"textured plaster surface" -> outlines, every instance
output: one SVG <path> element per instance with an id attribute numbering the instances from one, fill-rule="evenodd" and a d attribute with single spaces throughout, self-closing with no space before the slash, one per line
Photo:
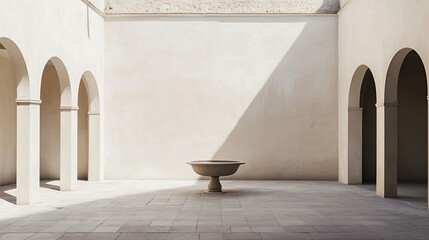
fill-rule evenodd
<path id="1" fill-rule="evenodd" d="M 241 160 L 246 162 L 232 178 L 239 179 L 290 179 L 337 180 L 337 67 L 337 16 L 313 16 L 237 17 L 188 17 L 132 18 L 106 21 L 106 53 L 105 106 L 105 129 L 109 129 L 106 138 L 106 179 L 192 179 L 198 177 L 185 162 L 202 159 L 220 159 Z"/>
<path id="2" fill-rule="evenodd" d="M 255 14 L 278 13 L 284 14 L 286 13 L 309 14 L 311 13 L 330 14 L 338 12 L 340 5 L 340 0 L 107 0 L 106 11 L 107 14 Z"/>

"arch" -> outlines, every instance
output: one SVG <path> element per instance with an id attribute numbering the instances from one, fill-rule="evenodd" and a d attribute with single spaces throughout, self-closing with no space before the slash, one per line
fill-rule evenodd
<path id="1" fill-rule="evenodd" d="M 407 56 L 413 49 L 411 48 L 403 48 L 396 53 L 393 58 L 389 65 L 388 70 L 386 75 L 385 90 L 385 96 L 384 103 L 391 104 L 396 104 L 397 102 L 398 83 L 401 67 L 404 61 Z"/>
<path id="2" fill-rule="evenodd" d="M 99 92 L 95 78 L 91 72 L 86 71 L 82 76 L 79 86 L 78 97 L 79 110 L 78 117 L 78 137 L 79 141 L 78 146 L 78 153 L 79 157 L 78 162 L 78 167 L 81 178 L 85 178 L 85 169 L 87 174 L 86 176 L 89 181 L 101 181 L 104 177 L 104 166 L 101 159 L 100 146 L 101 137 L 100 134 L 100 111 Z M 82 91 L 86 91 L 86 93 L 80 92 Z"/>
<path id="3" fill-rule="evenodd" d="M 0 144 L 1 148 L 0 155 L 0 185 L 12 184 L 16 183 L 17 163 L 16 148 L 17 140 L 17 108 L 16 103 L 17 95 L 17 80 L 14 69 L 14 65 L 11 56 L 4 46 L 0 45 L 0 70 L 1 74 L 0 91 L 0 107 L 2 114 L 1 113 L 0 130 L 1 133 L 0 138 Z"/>
<path id="4" fill-rule="evenodd" d="M 355 71 L 353 75 L 349 91 L 348 106 L 348 184 L 362 184 L 363 180 L 363 111 L 363 107 L 361 104 L 362 86 L 366 78 L 369 78 L 375 83 L 372 72 L 367 65 L 360 65 Z M 376 89 L 375 94 L 376 96 Z"/>
<path id="5" fill-rule="evenodd" d="M 0 37 L 0 49 L 7 51 L 6 57 L 9 58 L 13 69 L 12 78 L 10 84 L 3 82 L 8 86 L 2 85 L 2 89 L 15 92 L 11 96 L 9 92 L 1 97 L 8 97 L 7 103 L 9 112 L 4 114 L 3 119 L 8 118 L 5 122 L 9 122 L 7 126 L 8 130 L 2 132 L 2 136 L 11 147 L 8 151 L 2 151 L 9 156 L 14 156 L 16 163 L 14 164 L 11 162 L 5 165 L 15 168 L 17 189 L 17 197 L 16 195 L 17 204 L 30 204 L 38 201 L 39 196 L 38 171 L 38 157 L 29 152 L 33 150 L 29 146 L 38 146 L 38 142 L 37 135 L 38 129 L 34 128 L 28 128 L 33 122 L 38 120 L 37 115 L 39 100 L 31 98 L 30 83 L 28 73 L 28 69 L 25 60 L 21 51 L 15 42 L 8 38 Z M 10 125 L 13 121 L 15 125 L 13 127 Z M 3 157 L 2 160 L 8 159 Z M 7 134 L 13 132 L 13 134 Z"/>
<path id="6" fill-rule="evenodd" d="M 95 113 L 100 111 L 99 94 L 99 92 L 96 80 L 94 76 L 90 71 L 86 71 L 82 76 L 81 80 L 85 85 L 87 91 L 88 97 L 89 108 L 89 112 Z"/>
<path id="7" fill-rule="evenodd" d="M 60 89 L 61 103 L 61 107 L 68 107 L 72 106 L 72 98 L 70 81 L 68 72 L 65 66 L 65 65 L 61 59 L 57 57 L 52 57 L 46 62 L 45 66 L 52 64 L 57 72 L 59 81 Z"/>
<path id="8" fill-rule="evenodd" d="M 43 71 L 40 89 L 42 102 L 40 110 L 40 149 L 41 177 L 47 179 L 55 179 L 60 178 L 60 190 L 75 190 L 77 186 L 77 143 L 76 139 L 77 131 L 77 107 L 72 105 L 74 103 L 72 97 L 70 79 L 65 65 L 62 60 L 57 57 L 52 57 L 47 62 Z"/>
<path id="9" fill-rule="evenodd" d="M 14 69 L 16 78 L 17 94 L 17 99 L 23 99 L 27 100 L 30 99 L 30 84 L 27 67 L 23 56 L 18 46 L 11 40 L 7 38 L 0 37 L 0 43 L 8 53 L 11 59 Z"/>
<path id="10" fill-rule="evenodd" d="M 88 89 L 82 77 L 80 82 L 77 97 L 78 105 L 77 136 L 78 143 L 77 146 L 77 164 L 78 180 L 88 180 L 89 170 L 89 114 L 88 116 L 90 102 L 89 99 Z"/>
<path id="11" fill-rule="evenodd" d="M 407 47 L 398 51 L 393 57 L 389 65 L 386 75 L 384 103 L 379 105 L 383 107 L 384 113 L 384 134 L 383 138 L 384 144 L 384 148 L 381 153 L 382 158 L 377 166 L 377 174 L 382 178 L 382 183 L 377 185 L 377 194 L 386 197 L 397 197 L 398 192 L 397 187 L 398 179 L 408 174 L 398 167 L 401 163 L 405 164 L 402 160 L 406 155 L 409 160 L 427 158 L 427 106 L 428 82 L 427 73 L 422 58 L 414 49 Z M 417 151 L 410 151 L 413 147 L 409 143 L 409 139 L 423 139 L 415 141 L 420 142 L 426 142 L 424 149 L 417 149 Z M 411 162 L 407 161 L 405 166 L 412 167 Z M 418 155 L 409 156 L 409 152 L 414 152 Z M 423 133 L 423 135 L 415 135 L 415 132 Z M 413 178 L 419 174 L 413 172 Z M 422 93 L 423 87 L 425 83 L 424 91 Z M 418 165 L 413 167 L 419 169 Z M 414 143 L 412 145 L 417 146 L 419 145 Z M 414 131 L 409 131 L 411 127 Z M 424 171 L 426 175 L 428 171 Z"/>
<path id="12" fill-rule="evenodd" d="M 60 178 L 60 164 L 61 129 L 61 125 L 60 108 L 62 104 L 62 91 L 61 76 L 64 78 L 64 71 L 61 75 L 58 66 L 62 67 L 58 59 L 53 61 L 49 60 L 45 65 L 41 78 L 40 96 L 41 100 L 40 113 L 40 176 L 41 180 L 57 179 Z"/>
<path id="13" fill-rule="evenodd" d="M 360 108 L 360 97 L 361 89 L 364 78 L 367 71 L 371 71 L 367 65 L 360 65 L 355 71 L 353 75 L 349 91 L 349 98 L 348 107 L 351 108 Z"/>

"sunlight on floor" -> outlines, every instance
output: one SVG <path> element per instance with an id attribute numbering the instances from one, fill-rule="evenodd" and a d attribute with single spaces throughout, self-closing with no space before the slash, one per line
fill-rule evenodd
<path id="1" fill-rule="evenodd" d="M 401 185 L 399 190 L 401 197 L 397 199 L 385 199 L 375 196 L 374 185 L 364 185 L 348 186 L 335 182 L 297 181 L 222 181 L 225 193 L 206 193 L 207 181 L 171 181 L 107 181 L 100 183 L 79 181 L 79 191 L 67 192 L 58 192 L 59 181 L 42 181 L 41 203 L 30 206 L 18 206 L 9 201 L 15 193 L 14 186 L 1 186 L 0 219 L 0 239 L 143 239 L 286 239 L 290 236 L 294 239 L 340 239 L 366 237 L 397 239 L 406 239 L 428 235 L 429 215 L 426 210 L 426 185 Z"/>

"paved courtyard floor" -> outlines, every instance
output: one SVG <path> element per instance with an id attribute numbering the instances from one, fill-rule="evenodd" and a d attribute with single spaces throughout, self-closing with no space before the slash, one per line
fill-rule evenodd
<path id="1" fill-rule="evenodd" d="M 401 185 L 399 191 L 401 197 L 396 199 L 384 199 L 375 196 L 373 185 L 355 186 L 348 186 L 335 182 L 291 181 L 222 181 L 226 193 L 204 193 L 208 181 L 108 181 L 101 183 L 79 181 L 79 190 L 71 192 L 58 192 L 58 181 L 42 182 L 41 203 L 30 206 L 18 206 L 14 204 L 16 191 L 13 186 L 0 187 L 0 239 L 38 239 L 42 240 L 59 239 L 116 239 L 120 240 L 137 239 L 212 240 L 219 239 L 386 239 L 429 239 L 429 213 L 427 209 L 427 192 L 426 185 Z"/>

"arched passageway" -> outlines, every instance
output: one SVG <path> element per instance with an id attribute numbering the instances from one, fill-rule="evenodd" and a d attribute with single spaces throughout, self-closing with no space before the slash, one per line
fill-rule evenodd
<path id="1" fill-rule="evenodd" d="M 427 109 L 427 93 L 426 74 L 423 63 L 419 56 L 415 51 L 411 51 L 405 58 L 400 71 L 398 83 L 398 182 L 427 182 L 427 157 L 428 153 L 427 130 Z"/>
<path id="2" fill-rule="evenodd" d="M 78 114 L 78 180 L 88 180 L 88 96 L 86 87 L 83 81 L 81 81 L 79 86 L 78 99 L 78 105 L 79 109 Z"/>
<path id="3" fill-rule="evenodd" d="M 363 80 L 361 92 L 360 105 L 362 109 L 362 176 L 362 183 L 376 183 L 376 90 L 374 78 L 370 70 L 367 70 Z"/>
<path id="4" fill-rule="evenodd" d="M 349 94 L 348 125 L 348 154 L 349 176 L 349 184 L 361 184 L 364 182 L 375 182 L 376 150 L 376 112 L 375 108 L 376 90 L 373 74 L 367 66 L 361 65 L 355 72 L 352 81 Z"/>
<path id="5" fill-rule="evenodd" d="M 78 178 L 82 180 L 97 181 L 104 180 L 103 171 L 104 167 L 101 161 L 100 144 L 100 116 L 99 93 L 95 78 L 90 72 L 85 72 L 82 77 L 79 87 L 78 100 L 79 109 L 78 114 Z"/>
<path id="6" fill-rule="evenodd" d="M 379 188 L 384 190 L 384 196 L 391 197 L 396 197 L 398 194 L 397 182 L 427 183 L 428 173 L 428 123 L 427 82 L 426 71 L 422 60 L 417 52 L 411 49 L 407 48 L 398 52 L 393 59 L 389 67 L 387 74 L 384 110 L 385 110 L 385 156 L 383 169 L 385 184 Z M 407 189 L 406 193 L 399 192 L 399 196 L 414 194 Z"/>
<path id="7" fill-rule="evenodd" d="M 77 145 L 76 133 L 77 117 L 77 108 L 71 105 L 71 97 L 70 84 L 68 74 L 64 64 L 59 58 L 54 57 L 49 60 L 46 65 L 43 72 L 41 84 L 41 98 L 42 102 L 40 110 L 40 175 L 41 179 L 60 179 L 60 186 L 61 190 L 72 190 L 76 188 L 77 180 Z"/>
<path id="8" fill-rule="evenodd" d="M 16 145 L 17 141 L 16 130 L 17 129 L 16 120 L 17 111 L 16 111 L 17 85 L 14 70 L 14 65 L 10 55 L 5 46 L 3 46 L 0 41 L 0 113 L 1 111 L 0 121 L 0 185 L 15 184 L 16 182 L 16 168 L 17 164 L 16 153 Z"/>
<path id="9" fill-rule="evenodd" d="M 40 99 L 31 99 L 30 92 L 30 83 L 26 64 L 23 56 L 19 48 L 11 39 L 0 37 L 0 109 L 2 113 L 0 117 L 0 129 L 1 133 L 0 140 L 0 185 L 15 183 L 17 184 L 17 196 L 16 200 L 17 204 L 30 204 L 38 201 L 39 197 L 39 181 L 38 138 L 39 129 L 33 127 L 38 124 L 39 116 L 39 109 Z"/>
<path id="10" fill-rule="evenodd" d="M 42 102 L 40 110 L 40 176 L 41 180 L 60 179 L 60 110 L 61 94 L 58 73 L 53 63 L 50 60 L 45 66 L 42 77 L 41 90 L 41 100 Z"/>

